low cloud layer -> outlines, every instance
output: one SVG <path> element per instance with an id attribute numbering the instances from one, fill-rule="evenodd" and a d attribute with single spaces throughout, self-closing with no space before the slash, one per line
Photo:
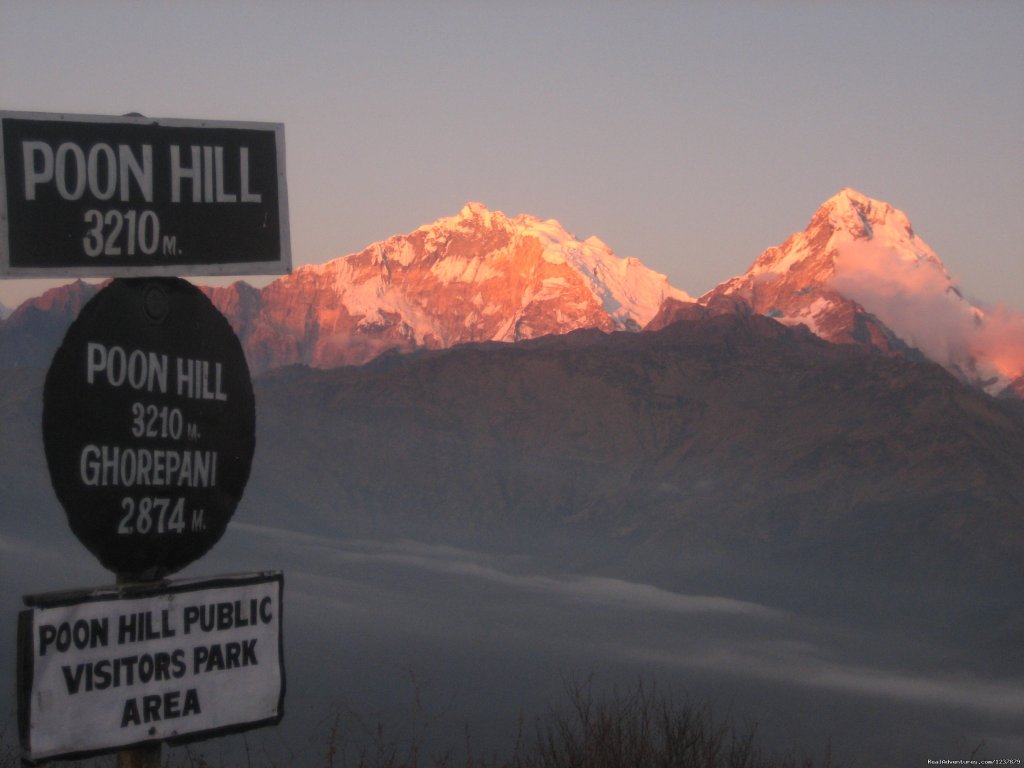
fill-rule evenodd
<path id="1" fill-rule="evenodd" d="M 529 603 L 519 603 L 519 622 L 539 633 L 576 620 L 581 640 L 584 617 L 602 616 L 591 626 L 602 631 L 586 636 L 587 645 L 600 656 L 658 666 L 691 669 L 890 702 L 973 711 L 980 716 L 1024 719 L 1024 680 L 986 680 L 957 669 L 915 669 L 909 659 L 905 666 L 864 663 L 873 655 L 870 640 L 836 633 L 820 622 L 752 603 L 720 597 L 684 594 L 615 578 L 537 572 L 538 563 L 458 548 L 411 541 L 335 540 L 245 525 L 246 532 L 257 537 L 289 538 L 289 546 L 306 551 L 301 560 L 311 572 L 298 580 L 311 599 L 348 593 L 351 598 L 389 604 L 405 612 L 416 602 L 398 605 L 393 598 L 358 596 L 353 574 L 388 573 L 387 585 L 379 579 L 374 589 L 390 590 L 404 583 L 424 601 L 432 589 L 420 573 L 442 577 L 442 583 L 462 582 L 454 602 L 499 604 L 517 595 L 529 597 Z M 425 632 L 436 617 L 420 602 L 420 614 L 409 623 Z M 345 577 L 325 575 L 331 563 L 346 567 Z M 729 624 L 709 624 L 712 615 L 732 618 Z M 481 622 L 492 620 L 494 613 L 475 612 Z"/>
<path id="2" fill-rule="evenodd" d="M 685 614 L 722 614 L 764 619 L 785 618 L 786 613 L 762 605 L 718 596 L 684 594 L 659 588 L 652 585 L 599 576 L 560 575 L 556 576 L 512 572 L 501 568 L 481 554 L 449 546 L 430 545 L 412 541 L 380 542 L 346 540 L 342 542 L 332 542 L 319 537 L 290 534 L 293 540 L 321 550 L 339 562 L 384 564 L 466 577 L 491 582 L 502 586 L 627 610 L 638 610 Z M 254 526 L 243 526 L 251 532 L 279 535 L 280 531 Z"/>
<path id="3" fill-rule="evenodd" d="M 968 709 L 993 716 L 1024 719 L 1024 680 L 984 680 L 959 674 L 945 675 L 922 675 L 895 669 L 889 670 L 856 665 L 826 658 L 821 650 L 807 645 L 777 644 L 738 645 L 700 654 L 689 653 L 682 655 L 639 649 L 634 653 L 639 660 L 691 668 L 695 667 L 802 687 L 867 696 L 877 699 L 956 709 Z"/>
<path id="4" fill-rule="evenodd" d="M 971 749 L 982 740 L 1011 754 L 1020 753 L 1019 724 L 1024 716 L 1024 680 L 1013 676 L 996 677 L 973 668 L 969 658 L 951 656 L 931 639 L 849 622 L 849 618 L 780 611 L 767 605 L 600 575 L 571 572 L 558 563 L 525 554 L 497 553 L 410 541 L 351 540 L 237 522 L 201 572 L 280 568 L 285 571 L 285 636 L 289 715 L 277 737 L 290 744 L 328 723 L 339 706 L 398 727 L 409 723 L 408 680 L 424 681 L 441 737 L 463 732 L 468 721 L 479 744 L 501 750 L 517 716 L 539 713 L 559 696 L 566 676 L 591 676 L 602 686 L 627 685 L 646 675 L 660 686 L 729 708 L 739 717 L 766 722 L 765 737 L 779 737 L 782 750 L 801 743 L 812 749 L 831 737 L 839 755 L 874 765 L 883 756 L 893 765 L 902 757 L 953 756 L 961 743 Z M 26 560 L 48 563 L 70 558 L 73 546 L 0 537 L 0 579 L 8 592 L 7 615 L 15 615 L 14 596 L 38 581 Z M 66 586 L 95 582 L 90 576 L 59 574 Z M 0 683 L 13 688 L 13 667 L 0 665 Z M 13 633 L 8 636 L 6 658 L 13 659 Z"/>
<path id="5" fill-rule="evenodd" d="M 977 362 L 977 376 L 981 379 L 998 376 L 1008 381 L 1020 376 L 1024 369 L 1024 314 L 1002 307 L 979 312 L 955 290 L 955 283 L 937 262 L 903 258 L 896 249 L 861 241 L 845 244 L 840 248 L 832 284 L 840 293 L 856 301 L 878 317 L 904 340 L 947 368 L 958 368 L 970 374 L 973 360 Z"/>

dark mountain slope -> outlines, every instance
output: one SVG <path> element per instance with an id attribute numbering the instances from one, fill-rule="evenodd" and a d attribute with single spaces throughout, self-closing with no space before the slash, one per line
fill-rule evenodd
<path id="1" fill-rule="evenodd" d="M 703 315 L 653 333 L 608 335 L 585 331 L 513 346 L 466 347 L 331 371 L 285 368 L 259 382 L 261 459 L 252 480 L 260 509 L 291 508 L 314 524 L 361 535 L 388 533 L 499 545 L 529 541 L 589 543 L 649 572 L 677 573 L 740 554 L 758 566 L 785 558 L 785 568 L 830 569 L 906 580 L 908 591 L 921 582 L 1000 581 L 1024 549 L 1024 423 L 1018 411 L 961 384 L 937 365 L 890 358 L 848 345 L 833 345 L 760 316 Z"/>
<path id="2" fill-rule="evenodd" d="M 593 329 L 511 345 L 490 344 L 383 357 L 371 365 L 323 371 L 296 366 L 257 379 L 257 446 L 252 477 L 234 521 L 301 531 L 367 537 L 402 537 L 544 555 L 585 570 L 628 576 L 673 588 L 742 597 L 782 608 L 906 626 L 908 611 L 933 632 L 939 626 L 980 647 L 1012 641 L 1024 551 L 1024 417 L 1018 408 L 965 385 L 934 363 L 904 361 L 852 345 L 834 345 L 759 315 L 720 314 L 701 308 L 658 331 L 604 334 Z M 46 481 L 38 428 L 40 373 L 4 370 L 0 454 L 4 531 L 32 536 L 66 525 Z"/>

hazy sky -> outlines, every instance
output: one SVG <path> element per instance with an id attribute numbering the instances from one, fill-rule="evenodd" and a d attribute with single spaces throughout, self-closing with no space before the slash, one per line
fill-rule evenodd
<path id="1" fill-rule="evenodd" d="M 1024 2 L 924 2 L 443 2 L 53 2 L 0 0 L 0 109 L 283 122 L 285 128 L 294 263 L 321 262 L 450 214 L 472 199 L 498 210 L 557 219 L 579 238 L 597 234 L 621 256 L 636 256 L 695 296 L 745 269 L 762 250 L 803 228 L 820 203 L 846 185 L 905 210 L 917 231 L 944 261 L 969 298 L 1024 306 Z M 2 281 L 0 301 L 10 305 L 40 289 L 28 281 Z"/>

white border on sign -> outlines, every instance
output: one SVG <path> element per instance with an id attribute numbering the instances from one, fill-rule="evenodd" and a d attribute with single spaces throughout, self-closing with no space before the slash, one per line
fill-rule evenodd
<path id="1" fill-rule="evenodd" d="M 184 743 L 276 724 L 283 718 L 286 681 L 283 652 L 283 574 L 280 570 L 156 583 L 137 583 L 93 589 L 23 596 L 27 608 L 19 614 L 18 669 L 19 725 L 25 763 L 34 764 L 55 759 L 79 759 L 160 742 Z M 36 668 L 36 618 L 69 612 L 84 615 L 94 612 L 143 609 L 143 614 L 162 607 L 167 614 L 184 601 L 219 598 L 237 600 L 244 589 L 276 596 L 272 621 L 265 625 L 216 626 L 199 630 L 188 639 L 188 631 L 161 636 L 129 638 L 126 653 L 167 652 L 169 648 L 190 648 L 236 633 L 252 634 L 253 660 L 258 639 L 268 641 L 269 657 L 259 650 L 259 666 L 241 667 L 237 673 L 218 665 L 189 675 L 183 667 L 181 679 L 145 683 L 128 681 L 93 690 L 83 676 L 80 689 L 64 697 L 38 688 L 41 674 L 49 684 L 67 673 L 58 661 L 49 660 L 46 671 Z M 114 728 L 118 713 L 110 710 L 108 699 L 122 697 L 133 701 L 147 693 L 161 695 L 178 685 L 192 685 L 197 707 L 191 718 L 138 722 L 139 718 Z M 74 651 L 69 644 L 67 661 L 88 664 L 117 655 L 121 642 Z M 199 696 L 214 698 L 213 712 L 199 711 Z M 241 679 L 220 679 L 242 673 Z M 73 702 L 71 694 L 85 697 Z M 217 696 L 224 700 L 217 707 Z"/>
<path id="2" fill-rule="evenodd" d="M 0 110 L 0 278 L 49 278 L 54 279 L 87 277 L 203 276 L 258 275 L 289 274 L 292 270 L 291 247 L 286 172 L 284 124 L 253 121 L 237 121 L 171 118 L 154 118 L 136 115 L 115 116 L 103 115 Z M 166 126 L 171 127 L 243 129 L 274 131 L 277 157 L 278 211 L 280 226 L 279 260 L 272 262 L 242 262 L 227 264 L 179 264 L 163 266 L 155 265 L 140 267 L 123 266 L 113 267 L 59 267 L 48 269 L 33 267 L 12 267 L 9 262 L 10 251 L 5 159 L 2 150 L 4 145 L 3 124 L 4 119 Z"/>

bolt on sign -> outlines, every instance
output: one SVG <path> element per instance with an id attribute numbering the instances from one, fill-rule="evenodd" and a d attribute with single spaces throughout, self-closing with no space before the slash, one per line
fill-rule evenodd
<path id="1" fill-rule="evenodd" d="M 43 442 L 53 487 L 66 512 L 71 529 L 103 565 L 121 577 L 153 580 L 174 572 L 208 552 L 224 532 L 248 480 L 255 447 L 255 400 L 243 349 L 228 322 L 199 289 L 179 278 L 135 278 L 114 280 L 87 303 L 69 329 L 47 372 L 43 395 Z"/>
<path id="2" fill-rule="evenodd" d="M 29 608 L 18 615 L 19 728 L 26 761 L 32 763 L 59 758 L 70 759 L 163 741 L 183 742 L 275 724 L 282 719 L 285 683 L 281 613 L 283 576 L 279 571 L 154 585 L 139 585 L 24 597 Z"/>
<path id="3" fill-rule="evenodd" d="M 119 276 L 202 274 L 276 274 L 291 271 L 284 158 L 284 130 L 281 124 L 11 112 L 0 112 L 2 143 L 0 178 L 0 275 L 12 277 Z"/>

